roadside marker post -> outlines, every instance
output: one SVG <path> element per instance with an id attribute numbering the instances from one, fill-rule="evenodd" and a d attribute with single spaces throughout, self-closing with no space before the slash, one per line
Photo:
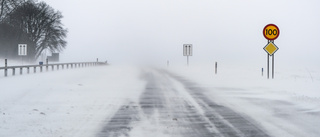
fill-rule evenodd
<path id="1" fill-rule="evenodd" d="M 217 74 L 217 70 L 218 66 L 217 67 L 217 62 L 215 62 L 215 74 Z"/>
<path id="2" fill-rule="evenodd" d="M 280 33 L 280 31 L 278 27 L 276 25 L 272 24 L 269 24 L 264 27 L 263 32 L 264 37 L 268 40 L 268 44 L 263 48 L 267 53 L 267 77 L 269 80 L 269 56 L 273 57 L 272 58 L 272 79 L 274 79 L 274 54 L 279 48 L 274 44 L 274 40 L 277 39 Z M 262 76 L 263 74 L 263 68 L 262 70 Z"/>

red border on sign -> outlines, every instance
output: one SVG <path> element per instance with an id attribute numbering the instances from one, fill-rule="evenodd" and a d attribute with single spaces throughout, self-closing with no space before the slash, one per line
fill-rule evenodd
<path id="1" fill-rule="evenodd" d="M 263 30 L 263 34 L 265 38 L 269 40 L 273 40 L 277 39 L 280 34 L 280 29 L 274 24 L 269 24 L 265 26 Z M 268 26 L 272 26 L 276 27 L 278 31 L 278 35 L 274 38 L 273 39 L 267 38 L 266 33 L 265 35 L 265 30 Z"/>

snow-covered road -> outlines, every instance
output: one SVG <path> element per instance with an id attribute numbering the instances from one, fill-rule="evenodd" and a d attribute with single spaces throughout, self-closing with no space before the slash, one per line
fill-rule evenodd
<path id="1" fill-rule="evenodd" d="M 210 70 L 206 71 L 205 67 L 201 67 L 201 72 L 196 68 L 187 68 L 183 67 L 162 69 L 156 68 L 143 68 L 123 66 L 104 66 L 51 72 L 18 76 L 5 78 L 0 77 L 1 90 L 0 103 L 0 136 L 47 137 L 71 137 L 119 137 L 123 136 L 140 137 L 144 136 L 163 137 L 179 137 L 236 136 L 320 136 L 320 118 L 320 94 L 313 92 L 319 90 L 319 76 L 315 73 L 313 82 L 297 82 L 295 86 L 290 83 L 279 86 L 272 86 L 273 82 L 266 81 L 262 79 L 248 77 L 240 80 L 229 74 L 225 73 L 226 77 L 217 76 L 213 78 Z M 298 91 L 305 85 L 310 86 L 308 94 L 302 95 Z M 251 82 L 250 86 L 245 82 Z M 289 84 L 292 88 L 286 88 Z"/>
<path id="2" fill-rule="evenodd" d="M 179 77 L 171 74 L 163 70 L 144 70 L 142 78 L 147 82 L 144 92 L 141 94 L 138 102 L 131 102 L 121 107 L 108 122 L 98 137 L 126 136 L 130 136 L 130 132 L 135 130 L 135 128 L 143 129 L 144 132 L 148 132 L 139 136 L 152 136 L 155 134 L 161 134 L 162 136 L 201 137 L 218 137 L 222 136 L 227 137 L 247 136 L 258 137 L 267 137 L 268 135 L 253 121 L 246 118 L 232 110 L 216 103 L 204 94 L 204 90 L 194 84 Z M 149 123 L 147 125 L 141 123 Z"/>

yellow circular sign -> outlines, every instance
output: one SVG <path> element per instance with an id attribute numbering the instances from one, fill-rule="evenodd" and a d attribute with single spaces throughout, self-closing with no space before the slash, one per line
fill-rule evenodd
<path id="1" fill-rule="evenodd" d="M 264 37 L 269 40 L 273 40 L 277 39 L 280 33 L 280 31 L 278 27 L 276 25 L 272 24 L 268 24 L 268 25 L 264 27 L 263 32 Z"/>

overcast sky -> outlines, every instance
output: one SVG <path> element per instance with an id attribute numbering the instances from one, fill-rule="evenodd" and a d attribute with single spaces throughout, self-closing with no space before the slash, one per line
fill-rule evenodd
<path id="1" fill-rule="evenodd" d="M 68 46 L 61 56 L 64 61 L 90 61 L 98 58 L 101 60 L 107 60 L 111 63 L 141 63 L 166 64 L 167 60 L 172 64 L 186 64 L 186 58 L 182 53 L 182 44 L 193 44 L 194 48 L 194 54 L 190 59 L 190 63 L 212 63 L 216 61 L 223 63 L 241 63 L 261 67 L 265 66 L 266 62 L 267 54 L 263 49 L 267 42 L 262 33 L 264 26 L 270 23 L 276 24 L 280 30 L 280 35 L 274 43 L 280 48 L 275 54 L 276 65 L 290 65 L 296 64 L 320 66 L 320 45 L 320 0 L 89 0 L 43 0 L 55 9 L 61 11 L 64 16 L 62 22 L 69 31 L 67 40 Z"/>

